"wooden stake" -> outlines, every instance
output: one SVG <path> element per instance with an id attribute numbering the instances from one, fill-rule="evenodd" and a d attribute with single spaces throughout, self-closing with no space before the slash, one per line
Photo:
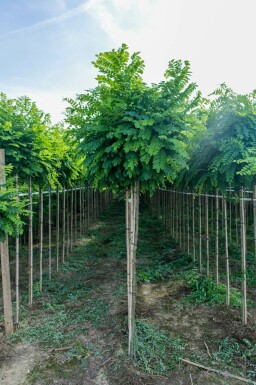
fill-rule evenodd
<path id="1" fill-rule="evenodd" d="M 225 248 L 226 266 L 226 305 L 229 306 L 230 304 L 230 277 L 229 260 L 228 241 L 228 227 L 227 208 L 227 203 L 225 197 L 224 200 L 224 215 L 225 233 Z"/>
<path id="2" fill-rule="evenodd" d="M 48 188 L 48 233 L 49 231 L 48 238 L 49 236 L 48 243 L 48 263 L 49 263 L 48 267 L 49 273 L 49 280 L 51 280 L 52 266 L 52 250 L 51 246 L 52 238 L 52 231 L 51 212 L 51 186 L 49 183 Z"/>
<path id="3" fill-rule="evenodd" d="M 59 269 L 59 261 L 60 237 L 60 198 L 59 189 L 59 185 L 57 185 L 56 198 L 56 236 L 56 271 L 60 270 Z"/>
<path id="4" fill-rule="evenodd" d="M 29 189 L 29 208 L 30 212 L 29 217 L 29 306 L 32 306 L 33 302 L 33 210 L 32 189 L 32 180 L 30 176 L 29 179 L 28 185 Z"/>
<path id="5" fill-rule="evenodd" d="M 192 236 L 193 252 L 193 261 L 195 264 L 196 259 L 196 255 L 195 240 L 195 197 L 194 193 L 191 195 L 192 199 Z"/>
<path id="6" fill-rule="evenodd" d="M 12 310 L 11 293 L 10 272 L 9 259 L 8 240 L 7 236 L 0 245 L 1 262 L 2 280 L 3 300 L 4 310 L 5 330 L 6 334 L 13 333 L 13 321 Z M 5 175 L 5 150 L 0 149 L 0 185 L 5 186 L 6 182 Z"/>
<path id="7" fill-rule="evenodd" d="M 215 282 L 217 286 L 219 282 L 219 195 L 219 191 L 220 190 L 216 189 L 216 229 L 215 248 Z"/>
<path id="8" fill-rule="evenodd" d="M 206 273 L 208 277 L 210 274 L 210 263 L 209 246 L 209 209 L 208 200 L 208 196 L 206 193 L 205 198 L 205 222 L 206 240 Z"/>
<path id="9" fill-rule="evenodd" d="M 40 291 L 42 291 L 43 285 L 43 192 L 41 186 L 39 188 L 39 230 L 40 234 L 39 245 L 39 271 Z"/>
<path id="10" fill-rule="evenodd" d="M 243 325 L 247 325 L 247 294 L 246 273 L 246 229 L 245 220 L 244 197 L 244 192 L 243 188 L 241 188 L 240 193 L 240 206 L 241 228 L 241 261 L 242 283 L 242 321 Z"/>
<path id="11" fill-rule="evenodd" d="M 256 183 L 253 187 L 253 223 L 254 239 L 254 252 L 255 268 L 256 266 Z"/>
<path id="12" fill-rule="evenodd" d="M 200 193 L 198 197 L 199 207 L 199 270 L 201 273 L 202 269 L 202 208 L 201 197 Z"/>
<path id="13" fill-rule="evenodd" d="M 65 186 L 64 184 L 62 192 L 63 196 L 62 205 L 62 263 L 66 262 L 65 261 L 65 247 L 66 229 L 66 203 L 65 190 Z"/>
<path id="14" fill-rule="evenodd" d="M 19 299 L 19 258 L 20 254 L 19 245 L 19 236 L 16 236 L 15 241 L 15 250 L 16 258 L 15 256 L 16 272 L 15 276 L 16 296 L 16 302 L 15 321 L 16 325 L 20 324 L 19 323 Z M 18 175 L 16 175 L 16 193 L 17 201 L 19 201 L 19 186 Z"/>

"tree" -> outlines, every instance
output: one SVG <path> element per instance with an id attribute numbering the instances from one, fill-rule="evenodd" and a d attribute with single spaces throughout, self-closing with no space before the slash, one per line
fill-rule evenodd
<path id="1" fill-rule="evenodd" d="M 139 204 L 139 193 L 147 191 L 152 193 L 159 185 L 163 186 L 174 180 L 178 171 L 185 167 L 188 157 L 187 150 L 188 144 L 196 131 L 203 127 L 199 118 L 201 98 L 200 92 L 193 96 L 196 87 L 195 83 L 190 83 L 190 66 L 189 61 L 171 60 L 165 75 L 165 80 L 160 83 L 149 86 L 143 82 L 142 76 L 144 69 L 144 63 L 137 51 L 130 56 L 127 45 L 123 44 L 119 49 L 108 52 L 98 54 L 94 66 L 98 69 L 99 73 L 96 79 L 98 83 L 97 87 L 77 96 L 75 100 L 68 99 L 69 105 L 67 109 L 67 121 L 80 143 L 79 148 L 85 155 L 85 165 L 88 177 L 96 188 L 106 188 L 116 191 L 126 191 L 127 254 L 129 347 L 129 354 L 134 354 L 136 283 L 135 275 Z"/>

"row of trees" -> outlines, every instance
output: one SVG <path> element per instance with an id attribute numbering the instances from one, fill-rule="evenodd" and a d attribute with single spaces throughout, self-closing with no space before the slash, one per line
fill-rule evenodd
<path id="1" fill-rule="evenodd" d="M 195 83 L 191 82 L 190 62 L 171 59 L 161 82 L 149 85 L 143 81 L 144 63 L 138 52 L 131 54 L 124 43 L 119 49 L 98 54 L 93 64 L 98 71 L 97 86 L 73 99 L 67 99 L 69 105 L 66 111 L 67 131 L 61 125 L 53 126 L 49 124 L 49 117 L 38 110 L 28 98 L 9 101 L 3 94 L 0 102 L 7 116 L 13 117 L 10 122 L 4 117 L 1 121 L 4 134 L 0 147 L 7 148 L 8 163 L 13 164 L 13 173 L 23 180 L 32 176 L 39 189 L 47 184 L 64 186 L 80 172 L 95 189 L 114 191 L 122 191 L 126 197 L 128 314 L 129 336 L 129 354 L 134 353 L 136 286 L 136 253 L 138 233 L 139 205 L 139 194 L 148 192 L 152 195 L 157 188 L 165 188 L 175 183 L 181 189 L 189 188 L 200 192 L 203 188 L 214 189 L 218 188 L 223 195 L 228 185 L 238 189 L 240 185 L 248 186 L 252 181 L 256 172 L 255 135 L 255 92 L 248 95 L 237 95 L 224 84 L 212 94 L 210 99 L 203 98 Z"/>
<path id="2" fill-rule="evenodd" d="M 136 285 L 136 255 L 138 228 L 139 192 L 152 194 L 158 188 L 165 188 L 175 183 L 181 189 L 193 189 L 198 192 L 205 188 L 218 190 L 225 196 L 226 187 L 231 186 L 237 190 L 242 186 L 248 186 L 252 183 L 256 169 L 255 142 L 256 126 L 255 91 L 248 95 L 237 95 L 223 83 L 208 99 L 203 98 L 195 83 L 191 82 L 190 62 L 177 60 L 170 61 L 164 76 L 164 80 L 156 84 L 148 85 L 143 80 L 144 63 L 138 52 L 130 55 L 126 44 L 119 49 L 99 54 L 93 64 L 98 69 L 97 84 L 95 88 L 77 96 L 75 100 L 68 100 L 67 121 L 79 143 L 80 148 L 86 155 L 85 163 L 88 169 L 88 175 L 96 188 L 104 187 L 116 191 L 126 191 L 127 265 L 129 353 L 134 353 Z"/>
<path id="3" fill-rule="evenodd" d="M 8 99 L 5 94 L 0 94 L 0 147 L 1 151 L 0 208 L 0 229 L 1 263 L 5 324 L 5 329 L 7 333 L 13 332 L 12 302 L 10 278 L 8 236 L 10 242 L 15 248 L 15 276 L 16 297 L 15 322 L 19 323 L 20 253 L 21 240 L 28 246 L 29 306 L 33 304 L 33 288 L 36 274 L 42 291 L 43 264 L 44 266 L 43 250 L 47 241 L 48 276 L 51 280 L 52 266 L 58 270 L 59 261 L 64 262 L 66 255 L 71 252 L 77 234 L 90 226 L 90 222 L 94 220 L 99 211 L 103 207 L 102 196 L 95 191 L 88 187 L 83 162 L 83 155 L 78 153 L 77 146 L 62 124 L 52 125 L 49 116 L 38 109 L 35 103 L 26 97 L 15 99 Z M 39 271 L 35 272 L 35 243 L 38 244 Z M 52 253 L 56 254 L 54 262 L 52 259 Z"/>

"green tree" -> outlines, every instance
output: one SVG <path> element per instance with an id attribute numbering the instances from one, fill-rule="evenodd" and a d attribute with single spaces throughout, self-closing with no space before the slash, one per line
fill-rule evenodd
<path id="1" fill-rule="evenodd" d="M 144 63 L 137 51 L 130 56 L 127 45 L 123 44 L 119 49 L 98 54 L 94 64 L 99 73 L 96 79 L 98 83 L 97 87 L 77 96 L 75 100 L 68 99 L 69 105 L 67 109 L 67 121 L 79 141 L 79 147 L 85 155 L 85 165 L 88 178 L 96 188 L 108 188 L 115 191 L 126 191 L 126 211 L 127 237 L 128 277 L 128 312 L 129 334 L 129 354 L 133 354 L 134 348 L 135 322 L 136 280 L 135 278 L 138 226 L 139 192 L 148 191 L 152 193 L 159 186 L 164 186 L 168 183 L 173 182 L 178 172 L 185 167 L 188 158 L 187 149 L 194 134 L 203 126 L 200 119 L 200 104 L 202 100 L 200 93 L 194 94 L 196 87 L 195 83 L 190 83 L 190 66 L 189 61 L 171 60 L 165 75 L 165 80 L 157 84 L 150 86 L 144 83 L 142 76 L 144 69 Z"/>

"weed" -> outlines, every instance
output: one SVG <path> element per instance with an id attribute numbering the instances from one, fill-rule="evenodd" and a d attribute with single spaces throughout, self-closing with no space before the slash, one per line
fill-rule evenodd
<path id="1" fill-rule="evenodd" d="M 179 338 L 172 339 L 164 333 L 148 323 L 144 321 L 137 321 L 136 326 L 136 331 L 137 333 L 135 343 L 135 351 L 134 364 L 144 371 L 153 374 L 160 374 L 166 372 L 171 369 L 174 369 L 177 362 L 182 358 L 185 347 Z"/>
<path id="2" fill-rule="evenodd" d="M 114 289 L 113 296 L 116 298 L 120 298 L 126 295 L 127 293 L 127 284 L 126 282 L 122 282 L 120 283 L 119 283 L 115 290 Z"/>
<path id="3" fill-rule="evenodd" d="M 212 279 L 208 277 L 201 274 L 194 270 L 191 273 L 188 282 L 189 287 L 192 289 L 192 293 L 185 298 L 190 302 L 195 303 L 203 303 L 207 302 L 213 305 L 221 304 L 225 304 L 226 300 L 226 285 L 219 283 L 221 284 L 216 285 Z M 236 307 L 241 307 L 241 294 L 235 289 L 231 287 L 230 294 L 230 305 Z"/>

